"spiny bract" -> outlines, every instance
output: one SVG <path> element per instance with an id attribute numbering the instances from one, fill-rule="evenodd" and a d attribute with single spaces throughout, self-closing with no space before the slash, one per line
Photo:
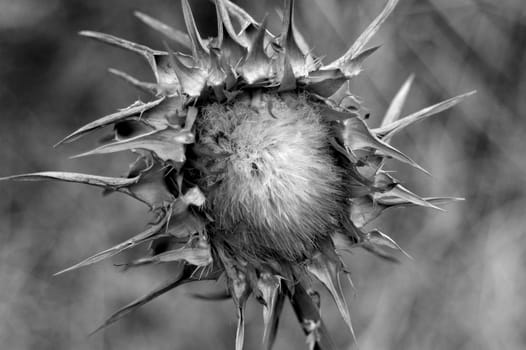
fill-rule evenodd
<path id="1" fill-rule="evenodd" d="M 69 271 L 101 261 L 143 243 L 150 242 L 150 255 L 129 263 L 127 267 L 178 261 L 181 267 L 171 281 L 114 313 L 100 328 L 107 326 L 132 310 L 167 291 L 187 282 L 226 277 L 228 292 L 236 307 L 238 319 L 236 350 L 243 346 L 245 305 L 249 296 L 254 295 L 263 306 L 265 348 L 270 349 L 274 341 L 284 300 L 289 299 L 307 337 L 309 348 L 334 349 L 321 319 L 316 294 L 311 287 L 313 280 L 319 280 L 331 293 L 349 329 L 353 332 L 340 278 L 346 271 L 336 251 L 359 246 L 387 259 L 394 259 L 384 248 L 396 249 L 404 253 L 394 241 L 378 230 L 365 232 L 361 229 L 388 207 L 416 205 L 432 207 L 458 198 L 422 198 L 409 191 L 382 169 L 386 158 L 393 158 L 426 172 L 406 155 L 389 145 L 390 139 L 408 125 L 451 107 L 470 93 L 447 100 L 400 119 L 400 112 L 413 78 L 407 79 L 387 111 L 380 127 L 371 129 L 366 124 L 358 101 L 349 90 L 348 82 L 361 71 L 362 62 L 377 49 L 364 47 L 396 5 L 397 0 L 389 0 L 385 8 L 342 57 L 328 64 L 313 55 L 294 23 L 293 0 L 285 1 L 282 32 L 275 36 L 266 27 L 266 17 L 260 24 L 242 9 L 228 0 L 216 0 L 218 36 L 207 40 L 200 36 L 187 0 L 181 0 L 187 33 L 183 33 L 142 13 L 136 13 L 138 18 L 170 39 L 188 48 L 191 54 L 157 50 L 103 33 L 83 31 L 82 35 L 134 52 L 145 58 L 153 71 L 155 83 L 142 82 L 120 71 L 109 70 L 154 97 L 150 102 L 135 102 L 131 106 L 87 124 L 60 142 L 70 142 L 96 129 L 114 125 L 114 139 L 81 156 L 126 151 L 138 154 L 125 179 L 64 172 L 45 172 L 14 176 L 9 179 L 32 180 L 48 179 L 84 183 L 127 194 L 147 205 L 156 219 L 146 230 L 124 242 L 97 254 L 61 272 Z"/>

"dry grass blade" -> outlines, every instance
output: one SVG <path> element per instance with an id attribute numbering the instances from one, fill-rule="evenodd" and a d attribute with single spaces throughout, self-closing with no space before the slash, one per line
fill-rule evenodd
<path id="1" fill-rule="evenodd" d="M 386 5 L 382 11 L 368 27 L 362 33 L 349 49 L 343 56 L 329 64 L 326 68 L 334 68 L 338 67 L 345 66 L 348 61 L 354 58 L 360 54 L 365 46 L 378 30 L 383 23 L 391 13 L 394 9 L 398 2 L 398 0 L 389 0 Z"/>
<path id="2" fill-rule="evenodd" d="M 373 37 L 380 27 L 395 8 L 399 0 L 389 0 L 386 5 L 382 11 L 375 19 L 358 38 L 344 56 L 347 56 L 352 59 L 360 53 L 368 42 Z"/>
<path id="3" fill-rule="evenodd" d="M 212 257 L 209 246 L 205 247 L 195 247 L 197 248 L 184 247 L 179 249 L 171 250 L 149 257 L 139 259 L 129 264 L 125 264 L 127 267 L 161 263 L 180 261 L 185 261 L 196 266 L 206 266 L 212 263 Z"/>
<path id="4" fill-rule="evenodd" d="M 42 172 L 23 174 L 0 178 L 0 181 L 6 180 L 29 181 L 34 181 L 53 180 L 66 182 L 81 183 L 99 187 L 117 189 L 133 185 L 139 182 L 140 176 L 129 178 L 117 178 L 70 172 L 55 172 L 52 171 L 48 172 Z"/>
<path id="5" fill-rule="evenodd" d="M 118 47 L 140 54 L 144 56 L 149 55 L 165 54 L 164 52 L 155 50 L 148 47 L 144 45 L 135 43 L 125 39 L 121 38 L 109 34 L 93 31 L 85 30 L 79 32 L 79 35 L 95 39 L 102 42 Z"/>
<path id="6" fill-rule="evenodd" d="M 112 257 L 127 249 L 129 249 L 149 240 L 160 231 L 167 222 L 169 214 L 166 214 L 160 221 L 160 222 L 152 226 L 146 230 L 135 236 L 115 246 L 91 256 L 80 262 L 70 267 L 60 271 L 53 275 L 55 276 L 83 267 L 93 264 Z"/>
<path id="7" fill-rule="evenodd" d="M 193 56 L 196 60 L 201 62 L 208 59 L 209 55 L 197 28 L 194 17 L 191 10 L 188 0 L 182 0 L 181 5 L 183 10 L 183 14 L 187 30 L 191 43 L 191 47 Z"/>
<path id="8" fill-rule="evenodd" d="M 388 125 L 399 119 L 403 107 L 407 98 L 410 89 L 414 79 L 414 74 L 411 74 L 404 83 L 399 90 L 395 96 L 390 104 L 382 121 L 381 127 Z"/>
<path id="9" fill-rule="evenodd" d="M 454 202 L 463 201 L 466 199 L 462 197 L 424 197 L 423 199 L 429 203 L 436 205 L 440 205 L 449 204 Z"/>
<path id="10" fill-rule="evenodd" d="M 130 106 L 115 113 L 106 116 L 96 120 L 80 128 L 69 135 L 55 145 L 57 146 L 63 143 L 71 142 L 83 135 L 94 130 L 126 119 L 135 115 L 139 115 L 152 108 L 160 104 L 164 99 L 166 98 L 162 97 L 158 99 L 150 102 L 144 103 L 135 103 Z"/>
<path id="11" fill-rule="evenodd" d="M 120 78 L 142 91 L 149 93 L 155 96 L 160 95 L 163 91 L 163 89 L 159 87 L 159 85 L 155 83 L 150 83 L 141 81 L 126 73 L 117 69 L 109 68 L 108 71 L 116 76 Z"/>
<path id="12" fill-rule="evenodd" d="M 350 78 L 360 74 L 363 69 L 363 64 L 365 60 L 380 48 L 380 46 L 376 46 L 371 48 L 370 48 L 363 51 L 355 57 L 350 60 L 344 65 L 339 68 L 344 72 L 344 73 L 347 78 Z"/>
<path id="13" fill-rule="evenodd" d="M 184 278 L 180 276 L 175 279 L 169 281 L 161 285 L 149 293 L 144 296 L 139 298 L 120 309 L 103 322 L 100 326 L 90 333 L 90 335 L 94 334 L 110 325 L 130 313 L 134 311 L 143 305 L 169 291 L 185 283 L 191 282 L 193 280 Z"/>
<path id="14" fill-rule="evenodd" d="M 467 93 L 459 95 L 423 109 L 408 116 L 393 122 L 393 123 L 372 130 L 375 135 L 381 138 L 385 141 L 389 140 L 393 136 L 408 126 L 418 121 L 437 114 L 454 106 L 466 98 L 476 93 L 476 91 L 472 91 Z"/>
<path id="15" fill-rule="evenodd" d="M 398 183 L 394 187 L 384 192 L 380 192 L 374 193 L 373 197 L 375 201 L 381 204 L 385 205 L 395 198 L 395 200 L 401 200 L 409 202 L 419 206 L 435 209 L 440 211 L 444 211 L 442 208 L 438 207 L 433 204 L 426 201 L 421 197 L 412 192 Z"/>
<path id="16" fill-rule="evenodd" d="M 391 197 L 376 198 L 375 200 L 369 196 L 364 196 L 362 197 L 352 199 L 351 214 L 351 219 L 356 227 L 361 228 L 376 218 L 385 210 L 391 208 L 400 208 L 414 206 L 422 206 L 403 198 L 391 196 Z M 449 204 L 450 203 L 464 200 L 464 198 L 454 197 L 422 197 L 421 200 L 434 206 Z"/>
<path id="17" fill-rule="evenodd" d="M 155 60 L 155 55 L 164 55 L 167 53 L 160 51 L 154 50 L 144 45 L 138 44 L 109 34 L 92 31 L 80 31 L 79 34 L 86 37 L 92 38 L 99 41 L 134 52 L 144 57 L 157 77 L 157 66 Z"/>
<path id="18" fill-rule="evenodd" d="M 148 150 L 155 153 L 159 158 L 166 161 L 170 160 L 180 162 L 185 160 L 184 149 L 182 145 L 186 144 L 193 143 L 194 136 L 190 131 L 167 129 L 165 130 L 155 131 L 128 139 L 111 143 L 106 145 L 101 146 L 95 149 L 72 157 L 73 158 L 83 157 L 92 155 L 112 153 L 137 149 L 141 149 Z"/>
<path id="19" fill-rule="evenodd" d="M 394 198 L 387 198 L 379 200 L 377 203 L 389 207 L 403 207 L 419 205 L 412 202 L 405 200 L 401 198 L 397 198 L 393 197 Z M 443 205 L 452 203 L 454 202 L 463 201 L 466 199 L 459 197 L 423 197 L 422 199 L 428 203 L 435 205 Z"/>
<path id="20" fill-rule="evenodd" d="M 191 48 L 191 42 L 189 36 L 185 33 L 179 30 L 175 29 L 168 25 L 150 16 L 136 10 L 134 13 L 136 17 L 140 19 L 144 23 L 153 29 L 159 32 L 168 38 L 181 45 L 189 49 Z"/>
<path id="21" fill-rule="evenodd" d="M 216 279 L 221 275 L 221 271 L 214 270 L 210 270 L 203 274 L 196 274 L 196 267 L 191 265 L 184 265 L 181 272 L 179 272 L 177 277 L 163 284 L 144 296 L 139 298 L 120 309 L 114 313 L 101 325 L 89 334 L 91 335 L 103 329 L 152 300 L 169 291 L 177 287 L 186 283 L 203 280 L 212 280 Z"/>

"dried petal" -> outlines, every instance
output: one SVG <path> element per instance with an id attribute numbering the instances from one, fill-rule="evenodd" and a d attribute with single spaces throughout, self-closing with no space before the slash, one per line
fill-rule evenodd
<path id="1" fill-rule="evenodd" d="M 194 60 L 202 66 L 200 67 L 207 67 L 210 61 L 208 51 L 200 35 L 191 10 L 188 0 L 181 0 L 182 10 L 183 8 L 183 14 L 188 34 L 191 42 L 192 53 Z"/>
<path id="2" fill-rule="evenodd" d="M 126 188 L 128 194 L 145 204 L 152 209 L 160 208 L 164 208 L 170 205 L 175 201 L 175 197 L 169 190 L 166 184 L 166 174 L 170 169 L 164 165 L 151 159 L 151 156 L 147 157 L 141 157 L 135 162 L 130 171 L 130 177 L 137 173 L 141 175 L 139 182 Z"/>
<path id="3" fill-rule="evenodd" d="M 92 31 L 82 31 L 78 33 L 83 36 L 89 37 L 102 42 L 134 52 L 140 55 L 145 58 L 148 63 L 153 71 L 157 81 L 159 82 L 157 66 L 156 61 L 156 57 L 166 55 L 166 53 L 161 51 L 154 50 L 144 45 L 139 44 L 108 34 Z"/>
<path id="4" fill-rule="evenodd" d="M 170 280 L 163 284 L 144 296 L 139 298 L 115 312 L 100 326 L 90 334 L 93 334 L 103 329 L 152 300 L 181 285 L 193 281 L 215 279 L 220 275 L 215 271 L 211 271 L 207 274 L 196 276 L 195 272 L 196 268 L 192 266 L 186 265 L 176 278 Z"/>
<path id="5" fill-rule="evenodd" d="M 378 198 L 374 199 L 369 195 L 351 199 L 351 203 L 350 216 L 353 223 L 359 228 L 361 228 L 376 218 L 385 210 L 389 208 L 415 206 L 419 205 L 402 198 L 395 197 Z M 463 198 L 453 197 L 423 197 L 422 200 L 435 206 L 438 205 L 448 204 L 452 202 L 465 200 Z"/>
<path id="6" fill-rule="evenodd" d="M 375 193 L 373 196 L 374 200 L 381 203 L 389 203 L 393 200 L 396 201 L 402 199 L 410 202 L 414 204 L 439 210 L 442 211 L 444 210 L 432 204 L 427 202 L 421 197 L 420 197 L 399 184 L 398 184 L 393 188 L 385 192 Z"/>
<path id="7" fill-rule="evenodd" d="M 338 308 L 354 339 L 356 339 L 352 325 L 349 309 L 343 292 L 339 275 L 343 270 L 342 262 L 336 261 L 319 252 L 310 260 L 310 262 L 307 266 L 308 271 L 318 279 L 328 290 L 336 303 Z"/>
<path id="8" fill-rule="evenodd" d="M 240 27 L 244 28 L 247 24 L 251 23 L 252 24 L 257 24 L 257 22 L 244 10 L 240 7 L 234 3 L 228 0 L 223 1 L 223 2 L 230 15 L 234 16 L 238 21 L 240 26 Z"/>
<path id="9" fill-rule="evenodd" d="M 108 71 L 113 74 L 127 82 L 140 90 L 151 94 L 155 96 L 165 95 L 167 90 L 159 86 L 159 84 L 153 83 L 143 82 L 124 72 L 113 68 L 109 68 Z"/>
<path id="10" fill-rule="evenodd" d="M 238 321 L 236 331 L 235 350 L 242 350 L 243 348 L 244 341 L 245 327 L 245 304 L 242 304 L 238 309 L 238 315 L 237 313 Z"/>
<path id="11" fill-rule="evenodd" d="M 179 53 L 175 53 L 175 54 L 170 51 L 169 56 L 171 64 L 180 84 L 182 91 L 186 94 L 191 97 L 199 97 L 204 89 L 207 79 L 207 71 L 199 67 L 189 66 L 183 64 L 182 60 L 185 59 L 185 56 Z"/>
<path id="12" fill-rule="evenodd" d="M 171 92 L 170 95 L 180 94 L 181 88 L 181 84 L 180 84 L 174 69 L 170 56 L 167 54 L 163 55 L 155 56 L 155 60 L 157 68 L 156 79 L 157 83 L 161 86 L 165 86 L 169 88 Z"/>
<path id="13" fill-rule="evenodd" d="M 294 74 L 292 66 L 287 55 L 283 55 L 282 58 L 283 62 L 281 74 L 280 73 L 281 79 L 278 90 L 280 92 L 284 92 L 296 89 L 296 78 Z"/>
<path id="14" fill-rule="evenodd" d="M 172 127 L 182 126 L 186 110 L 186 114 L 188 109 L 184 108 L 185 98 L 182 96 L 173 96 L 165 98 L 159 105 L 152 109 L 134 117 L 133 119 L 145 124 L 156 130 L 163 130 Z"/>
<path id="15" fill-rule="evenodd" d="M 426 201 L 421 197 L 415 194 L 394 180 L 391 176 L 384 172 L 381 172 L 376 175 L 374 186 L 376 192 L 373 193 L 373 201 L 383 203 L 381 204 L 388 203 L 391 199 L 398 201 L 401 199 L 420 206 L 427 207 L 442 211 L 444 210 Z"/>
<path id="16" fill-rule="evenodd" d="M 380 48 L 380 46 L 376 46 L 363 51 L 362 52 L 346 62 L 346 63 L 339 68 L 343 72 L 347 79 L 349 79 L 357 75 L 362 72 L 363 68 L 363 63 L 366 59 Z"/>
<path id="17" fill-rule="evenodd" d="M 196 246 L 190 246 L 168 251 L 149 257 L 141 258 L 124 265 L 128 267 L 151 264 L 155 264 L 179 261 L 184 261 L 193 265 L 202 267 L 210 265 L 213 261 L 209 244 L 205 241 L 199 240 L 199 244 Z"/>
<path id="18" fill-rule="evenodd" d="M 242 29 L 237 35 L 241 40 L 242 42 L 249 43 L 253 42 L 259 28 L 260 24 L 245 11 L 240 7 L 234 3 L 228 0 L 225 0 L 224 3 L 226 8 L 230 15 L 238 21 L 239 25 Z M 264 46 L 266 50 L 267 55 L 271 56 L 274 52 L 272 45 L 268 44 L 276 38 L 269 30 L 265 30 L 264 39 Z"/>
<path id="19" fill-rule="evenodd" d="M 187 113 L 183 130 L 190 131 L 191 131 L 192 128 L 195 122 L 196 118 L 198 114 L 198 110 L 197 108 L 193 106 L 189 106 L 187 109 Z"/>
<path id="20" fill-rule="evenodd" d="M 225 71 L 221 66 L 220 59 L 221 54 L 219 49 L 215 48 L 210 48 L 211 64 L 208 74 L 207 85 L 214 88 L 218 88 L 218 91 L 223 92 L 223 86 L 227 78 Z"/>
<path id="21" fill-rule="evenodd" d="M 218 28 L 218 33 L 215 46 L 220 49 L 220 62 L 223 69 L 226 73 L 228 75 L 234 74 L 238 66 L 246 56 L 248 46 L 249 48 L 250 43 L 241 41 L 243 39 L 237 36 L 230 20 L 229 14 L 226 8 L 224 0 L 216 0 L 216 8 Z"/>
<path id="22" fill-rule="evenodd" d="M 251 293 L 251 290 L 246 272 L 240 270 L 235 260 L 230 257 L 222 250 L 218 250 L 217 252 L 220 259 L 224 266 L 227 277 L 227 282 L 231 295 L 237 310 L 237 315 L 238 321 L 236 334 L 235 349 L 238 350 L 243 350 L 245 324 L 245 313 L 246 303 Z"/>
<path id="23" fill-rule="evenodd" d="M 365 46 L 372 37 L 394 9 L 398 2 L 398 0 L 389 0 L 386 5 L 382 11 L 375 19 L 364 31 L 353 44 L 343 56 L 332 62 L 328 65 L 321 69 L 331 69 L 345 67 L 348 63 L 351 60 L 362 54 L 362 51 Z"/>
<path id="24" fill-rule="evenodd" d="M 309 72 L 309 75 L 306 77 L 301 77 L 298 81 L 306 86 L 308 90 L 324 98 L 329 98 L 339 90 L 345 82 L 349 81 L 348 80 L 340 69 L 333 69 L 329 70 L 321 70 Z"/>
<path id="25" fill-rule="evenodd" d="M 284 295 L 280 290 L 281 283 L 280 278 L 269 273 L 266 272 L 261 274 L 260 278 L 258 279 L 257 286 L 261 294 L 265 304 L 263 310 L 264 329 L 263 340 L 265 345 L 265 349 L 270 350 L 274 343 L 278 328 L 279 318 L 283 307 L 284 299 Z"/>
<path id="26" fill-rule="evenodd" d="M 351 220 L 355 225 L 356 227 L 360 228 L 364 226 L 368 223 L 373 220 L 380 215 L 382 211 L 387 207 L 380 204 L 375 203 L 370 196 L 363 196 L 361 197 L 351 199 L 351 205 L 350 214 Z"/>
<path id="27" fill-rule="evenodd" d="M 376 203 L 387 207 L 401 207 L 416 206 L 420 206 L 420 205 L 402 198 L 397 198 L 393 197 L 391 198 L 385 197 L 387 198 L 381 198 L 376 201 Z M 455 197 L 422 197 L 423 200 L 433 205 L 440 205 L 447 204 L 458 201 L 463 201 L 465 198 Z"/>
<path id="28" fill-rule="evenodd" d="M 329 105 L 334 106 L 337 108 L 348 110 L 360 115 L 359 112 L 361 108 L 362 110 L 361 102 L 350 90 L 350 83 L 347 79 L 345 83 L 334 93 L 329 98 L 328 96 Z M 339 73 L 342 75 L 343 77 L 343 73 Z"/>
<path id="29" fill-rule="evenodd" d="M 397 250 L 404 254 L 407 257 L 412 260 L 414 259 L 405 251 L 391 238 L 387 235 L 376 229 L 368 232 L 367 237 L 368 242 L 374 245 L 386 246 L 392 249 Z"/>
<path id="30" fill-rule="evenodd" d="M 361 176 L 369 180 L 373 180 L 376 175 L 382 168 L 385 163 L 385 157 L 382 155 L 369 153 L 361 158 L 362 164 L 357 165 L 357 170 Z"/>
<path id="31" fill-rule="evenodd" d="M 230 18 L 229 12 L 227 9 L 227 0 L 215 0 L 216 7 L 218 18 L 218 24 L 219 28 L 222 28 L 226 31 L 220 30 L 218 32 L 218 38 L 223 34 L 223 40 L 228 36 L 237 43 L 237 44 L 246 48 L 249 47 L 250 43 L 242 41 L 238 36 L 234 28 Z"/>
<path id="32" fill-rule="evenodd" d="M 245 328 L 245 313 L 246 303 L 250 294 L 250 288 L 247 281 L 246 276 L 241 271 L 236 271 L 235 275 L 230 274 L 227 268 L 227 274 L 230 279 L 230 288 L 232 296 L 237 308 L 237 316 L 238 320 L 236 333 L 235 350 L 242 350 L 243 348 Z"/>
<path id="33" fill-rule="evenodd" d="M 384 125 L 371 131 L 378 137 L 384 140 L 388 140 L 397 133 L 415 122 L 437 114 L 452 107 L 460 102 L 467 97 L 473 95 L 477 91 L 473 91 L 454 97 L 436 104 L 423 109 L 408 116 L 393 122 L 388 125 Z"/>
<path id="34" fill-rule="evenodd" d="M 161 231 L 168 221 L 169 213 L 165 213 L 158 223 L 152 226 L 146 230 L 131 238 L 121 243 L 103 251 L 91 256 L 72 266 L 56 273 L 53 275 L 55 276 L 93 264 L 112 257 L 120 253 L 125 250 L 132 248 L 140 244 L 150 240 Z"/>
<path id="35" fill-rule="evenodd" d="M 159 32 L 168 38 L 183 46 L 187 48 L 191 48 L 191 44 L 190 37 L 185 33 L 179 30 L 173 28 L 162 22 L 139 11 L 135 11 L 134 14 L 144 23 L 153 29 Z"/>
<path id="36" fill-rule="evenodd" d="M 347 119 L 343 123 L 344 129 L 341 131 L 344 144 L 348 150 L 352 153 L 357 150 L 371 148 L 376 150 L 381 154 L 395 159 L 408 164 L 422 171 L 427 174 L 430 174 L 410 158 L 398 150 L 382 141 L 375 136 L 361 119 L 356 117 Z"/>
<path id="37" fill-rule="evenodd" d="M 8 180 L 27 181 L 34 181 L 53 180 L 68 182 L 81 183 L 108 189 L 118 190 L 130 186 L 139 182 L 141 176 L 137 176 L 132 178 L 117 178 L 70 172 L 55 172 L 52 171 L 48 172 L 41 172 L 24 174 L 11 176 L 0 178 L 0 181 Z"/>
<path id="38" fill-rule="evenodd" d="M 246 58 L 238 70 L 240 74 L 248 84 L 254 84 L 254 83 L 269 79 L 271 74 L 271 68 L 270 60 L 265 53 L 264 42 L 267 22 L 267 18 L 266 16 L 260 27 L 259 27 L 255 37 L 252 42 Z"/>
<path id="39" fill-rule="evenodd" d="M 67 136 L 56 145 L 57 146 L 63 143 L 67 143 L 73 141 L 83 135 L 96 129 L 125 120 L 136 115 L 139 115 L 153 108 L 161 103 L 166 97 L 162 97 L 158 99 L 147 103 L 136 102 L 128 107 L 123 109 L 118 112 L 111 114 L 96 120 L 78 129 L 74 132 Z"/>
<path id="40" fill-rule="evenodd" d="M 295 35 L 296 31 L 294 23 L 294 0 L 286 0 L 285 5 L 283 19 L 283 23 L 280 44 L 283 49 L 283 54 L 287 56 L 293 71 L 295 77 L 307 76 L 310 70 L 312 70 L 312 58 L 307 52 L 303 52 L 299 46 Z"/>
<path id="41" fill-rule="evenodd" d="M 399 119 L 401 112 L 414 79 L 414 74 L 411 74 L 404 83 L 399 90 L 391 102 L 386 112 L 381 124 L 381 128 L 392 123 Z"/>
<path id="42" fill-rule="evenodd" d="M 185 151 L 184 145 L 189 144 L 194 142 L 194 136 L 192 132 L 185 130 L 180 130 L 173 128 L 156 131 L 104 145 L 90 151 L 74 156 L 74 158 L 87 156 L 91 155 L 102 154 L 141 149 L 147 150 L 153 152 L 156 156 L 165 161 L 184 162 L 186 158 L 184 153 Z"/>

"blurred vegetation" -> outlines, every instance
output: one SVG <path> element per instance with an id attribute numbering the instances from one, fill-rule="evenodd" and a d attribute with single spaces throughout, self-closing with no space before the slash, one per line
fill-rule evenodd
<path id="1" fill-rule="evenodd" d="M 429 178 L 404 166 L 392 165 L 407 186 L 419 194 L 465 196 L 467 201 L 447 206 L 448 213 L 419 209 L 395 209 L 371 225 L 391 234 L 416 260 L 393 265 L 360 251 L 346 256 L 357 290 L 348 292 L 360 349 L 522 349 L 526 347 L 526 277 L 526 238 L 524 220 L 526 201 L 526 122 L 526 6 L 522 0 L 403 0 L 372 42 L 383 47 L 366 62 L 366 72 L 354 80 L 351 87 L 371 111 L 370 123 L 376 125 L 401 83 L 412 73 L 417 74 L 405 113 L 476 88 L 478 94 L 462 104 L 399 135 L 393 143 L 434 174 Z M 0 188 L 0 345 L 7 349 L 233 349 L 235 315 L 230 301 L 214 303 L 192 299 L 188 293 L 220 287 L 207 283 L 171 292 L 106 330 L 91 337 L 86 337 L 108 313 L 141 295 L 165 279 L 170 270 L 140 269 L 124 273 L 107 262 L 56 278 L 51 274 L 142 229 L 148 216 L 142 207 L 124 196 L 114 195 L 102 199 L 99 190 L 75 185 L 47 183 L 1 183 Z M 137 9 L 184 29 L 178 1 L 100 0 L 0 0 L 0 99 L 3 113 L 0 122 L 0 176 L 43 170 L 71 170 L 116 175 L 124 173 L 130 156 L 123 154 L 69 161 L 67 157 L 86 149 L 93 139 L 53 150 L 51 146 L 74 128 L 145 96 L 106 73 L 106 67 L 116 67 L 147 80 L 151 78 L 140 57 L 78 37 L 77 30 L 91 29 L 114 34 L 156 47 L 162 47 L 161 39 L 132 16 Z M 316 53 L 330 60 L 339 56 L 384 5 L 384 0 L 297 0 L 297 23 Z M 288 308 L 285 313 L 275 349 L 304 349 L 304 339 Z M 341 348 L 354 348 L 335 307 L 326 294 L 321 307 L 329 328 Z M 203 35 L 215 34 L 215 13 L 209 0 L 191 1 Z M 238 1 L 259 20 L 268 12 L 274 19 L 270 28 L 280 28 L 275 11 L 281 1 Z M 259 306 L 248 309 L 247 349 L 259 348 L 262 323 Z M 126 258 L 116 257 L 115 264 Z"/>

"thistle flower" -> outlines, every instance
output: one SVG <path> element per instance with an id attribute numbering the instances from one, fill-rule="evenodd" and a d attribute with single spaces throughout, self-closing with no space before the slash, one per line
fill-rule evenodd
<path id="1" fill-rule="evenodd" d="M 201 38 L 187 0 L 181 0 L 187 33 L 183 33 L 142 13 L 135 13 L 139 19 L 165 36 L 188 48 L 191 54 L 173 52 L 168 45 L 160 51 L 104 33 L 84 31 L 79 34 L 140 54 L 151 67 L 156 82 L 144 82 L 114 68 L 109 71 L 152 96 L 151 102 L 134 102 L 128 107 L 83 126 L 62 140 L 60 144 L 70 142 L 100 128 L 114 126 L 112 140 L 80 156 L 130 151 L 138 155 L 125 178 L 61 172 L 43 172 L 8 177 L 20 180 L 56 180 L 83 183 L 104 188 L 108 192 L 122 192 L 144 203 L 151 210 L 154 220 L 146 230 L 119 244 L 86 259 L 58 274 L 96 263 L 144 243 L 151 244 L 148 255 L 125 265 L 129 267 L 178 261 L 180 267 L 171 280 L 113 314 L 101 327 L 105 327 L 154 298 L 184 283 L 225 277 L 229 297 L 233 300 L 238 316 L 236 350 L 243 346 L 246 301 L 253 295 L 263 306 L 265 348 L 270 350 L 276 336 L 280 314 L 286 298 L 290 301 L 307 338 L 309 348 L 330 349 L 334 348 L 320 315 L 318 297 L 312 286 L 317 279 L 330 292 L 353 336 L 350 314 L 341 284 L 347 271 L 337 251 L 360 247 L 389 260 L 396 259 L 386 249 L 394 249 L 406 254 L 389 236 L 377 230 L 364 231 L 364 226 L 388 208 L 414 205 L 438 209 L 437 205 L 459 199 L 443 197 L 422 198 L 401 185 L 383 168 L 385 159 L 395 159 L 426 173 L 416 162 L 389 144 L 393 136 L 413 123 L 451 107 L 470 94 L 460 95 L 400 119 L 401 110 L 413 80 L 412 76 L 405 82 L 388 109 L 380 127 L 368 128 L 358 99 L 350 92 L 348 82 L 362 70 L 362 62 L 378 48 L 365 48 L 368 42 L 395 7 L 397 0 L 389 0 L 385 8 L 340 58 L 328 64 L 313 55 L 294 23 L 293 0 L 285 1 L 281 34 L 273 34 L 266 27 L 266 18 L 260 23 L 229 0 L 216 0 L 218 31 L 216 38 Z"/>

